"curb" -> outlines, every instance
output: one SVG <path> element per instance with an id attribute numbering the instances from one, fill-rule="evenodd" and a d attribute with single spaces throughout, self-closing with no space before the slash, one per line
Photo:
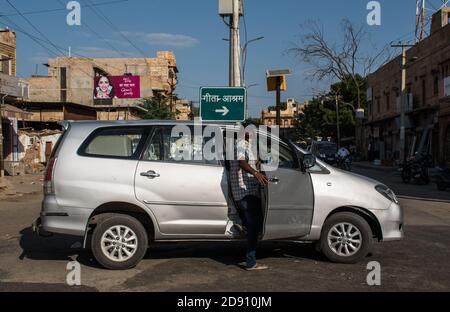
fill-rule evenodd
<path id="1" fill-rule="evenodd" d="M 372 165 L 368 164 L 360 163 L 353 163 L 352 166 L 359 168 L 373 170 L 389 172 L 395 172 L 399 169 L 396 167 L 385 167 Z"/>

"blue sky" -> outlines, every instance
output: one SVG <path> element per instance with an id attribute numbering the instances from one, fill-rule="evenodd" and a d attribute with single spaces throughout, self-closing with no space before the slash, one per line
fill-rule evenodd
<path id="1" fill-rule="evenodd" d="M 140 56 L 139 52 L 119 35 L 117 30 L 122 31 L 141 50 L 151 58 L 159 50 L 171 50 L 175 52 L 180 72 L 177 92 L 180 96 L 197 102 L 199 86 L 223 86 L 228 84 L 228 43 L 221 39 L 228 36 L 227 28 L 218 15 L 218 0 L 130 0 L 97 6 L 113 23 L 115 27 L 110 27 L 86 6 L 90 3 L 110 2 L 112 0 L 79 0 L 82 7 L 81 26 L 68 26 L 65 21 L 68 11 L 62 10 L 26 15 L 29 20 L 56 45 L 65 48 L 71 46 L 73 52 L 92 57 L 117 57 L 117 49 L 124 55 Z M 309 20 L 320 20 L 329 39 L 339 42 L 339 26 L 342 18 L 348 18 L 357 25 L 364 25 L 371 36 L 372 41 L 380 48 L 392 40 L 413 38 L 415 18 L 415 0 L 381 0 L 382 26 L 367 26 L 366 21 L 368 0 L 245 0 L 245 9 L 248 39 L 264 36 L 262 40 L 249 45 L 246 75 L 246 84 L 259 84 L 249 89 L 249 111 L 252 116 L 259 116 L 262 108 L 273 105 L 275 96 L 265 90 L 265 70 L 271 68 L 291 68 L 295 73 L 288 81 L 288 90 L 283 94 L 283 98 L 292 97 L 300 101 L 308 99 L 319 90 L 326 88 L 326 84 L 305 79 L 308 67 L 284 52 L 298 39 L 302 24 Z M 35 73 L 35 64 L 45 63 L 49 52 L 18 31 L 18 75 L 25 77 Z M 61 9 L 68 0 L 9 0 L 21 12 Z M 42 36 L 19 16 L 9 16 L 9 21 L 0 16 L 0 28 L 7 24 L 12 29 L 17 28 L 10 21 L 38 37 Z M 0 0 L 0 15 L 9 15 L 16 12 L 5 0 Z M 86 24 L 108 41 L 109 45 L 95 36 L 88 28 Z M 45 75 L 46 69 L 40 64 L 37 72 Z M 441 0 L 430 0 L 429 6 L 436 6 Z"/>

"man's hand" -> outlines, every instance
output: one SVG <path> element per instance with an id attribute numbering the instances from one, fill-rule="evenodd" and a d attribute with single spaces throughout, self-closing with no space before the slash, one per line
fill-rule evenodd
<path id="1" fill-rule="evenodd" d="M 264 186 L 268 185 L 269 181 L 268 177 L 265 175 L 259 172 L 255 171 L 253 175 L 255 176 L 255 177 L 259 182 L 262 186 Z"/>

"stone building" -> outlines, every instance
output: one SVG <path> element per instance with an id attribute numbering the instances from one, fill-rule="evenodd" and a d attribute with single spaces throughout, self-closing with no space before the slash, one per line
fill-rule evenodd
<path id="1" fill-rule="evenodd" d="M 0 138 L 1 147 L 0 156 L 0 177 L 3 173 L 3 168 L 9 172 L 14 165 L 19 160 L 18 156 L 21 147 L 19 142 L 18 129 L 19 122 L 29 117 L 29 114 L 12 105 L 27 98 L 27 86 L 26 82 L 16 77 L 16 34 L 8 29 L 0 29 L 0 121 L 1 125 Z"/>
<path id="2" fill-rule="evenodd" d="M 419 151 L 427 151 L 431 153 L 436 163 L 450 162 L 450 27 L 449 22 L 450 8 L 444 8 L 433 16 L 430 35 L 407 50 L 406 81 L 407 96 L 406 115 L 406 149 L 405 154 L 410 156 Z M 402 55 L 400 55 L 370 75 L 368 77 L 369 88 L 367 93 L 368 97 L 368 119 L 364 126 L 365 154 L 370 154 L 388 164 L 394 164 L 399 161 L 400 151 L 400 120 Z"/>
<path id="3" fill-rule="evenodd" d="M 286 109 L 281 111 L 281 124 L 280 128 L 293 128 L 295 125 L 295 121 L 302 110 L 302 107 L 307 104 L 303 103 L 302 104 L 297 102 L 293 99 L 288 99 L 286 105 Z M 261 124 L 267 126 L 276 126 L 276 110 L 271 109 L 267 109 L 262 111 L 261 120 Z"/>
<path id="4" fill-rule="evenodd" d="M 16 74 L 16 34 L 8 29 L 0 29 L 0 72 L 6 75 L 15 76 Z"/>

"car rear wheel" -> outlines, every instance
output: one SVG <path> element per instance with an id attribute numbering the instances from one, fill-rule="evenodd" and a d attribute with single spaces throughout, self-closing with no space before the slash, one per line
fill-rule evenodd
<path id="1" fill-rule="evenodd" d="M 373 242 L 372 235 L 372 231 L 369 225 L 365 219 L 356 214 L 348 212 L 344 212 L 342 213 L 338 213 L 330 217 L 325 223 L 322 232 L 320 244 L 322 252 L 330 261 L 340 263 L 356 263 L 363 259 L 371 250 Z"/>
<path id="2" fill-rule="evenodd" d="M 130 216 L 117 214 L 113 214 L 99 222 L 93 232 L 91 247 L 94 256 L 99 263 L 106 268 L 114 270 L 121 270 L 133 268 L 141 261 L 145 254 L 148 246 L 148 237 L 144 226 L 136 219 Z"/>

